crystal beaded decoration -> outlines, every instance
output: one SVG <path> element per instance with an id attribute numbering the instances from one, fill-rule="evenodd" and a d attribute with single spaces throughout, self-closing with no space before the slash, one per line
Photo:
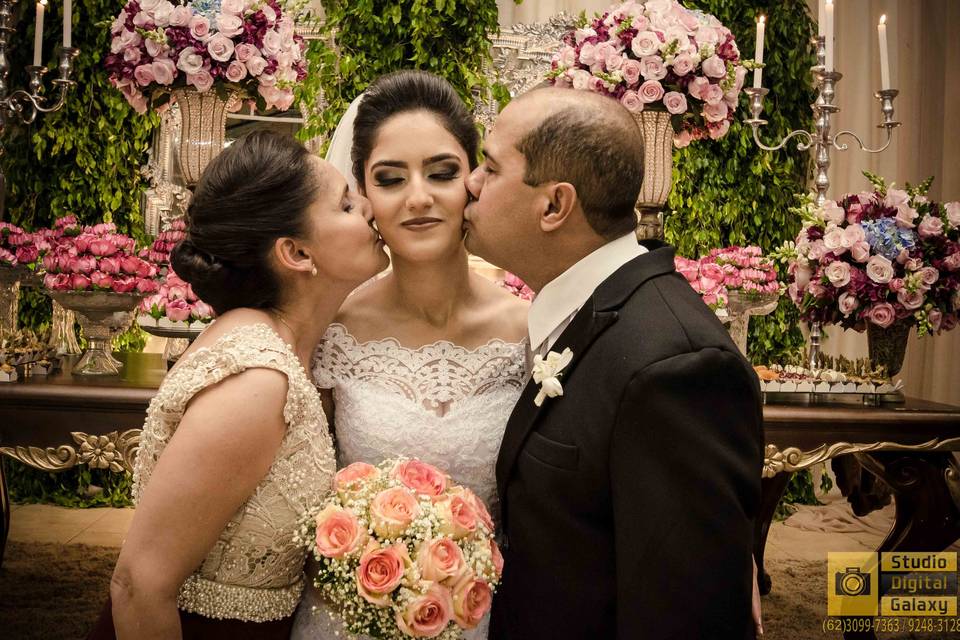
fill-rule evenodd
<path id="1" fill-rule="evenodd" d="M 643 135 L 644 143 L 644 174 L 640 193 L 637 203 L 637 210 L 640 216 L 640 228 L 637 233 L 642 239 L 662 237 L 662 227 L 660 213 L 668 198 L 672 187 L 672 168 L 673 134 L 669 113 L 664 111 L 647 110 L 633 114 Z"/>
<path id="2" fill-rule="evenodd" d="M 181 175 L 189 187 L 196 185 L 203 171 L 212 159 L 223 150 L 228 100 L 217 95 L 216 91 L 199 92 L 192 88 L 181 88 L 173 91 L 173 96 L 180 108 L 181 122 L 182 122 L 178 158 Z"/>

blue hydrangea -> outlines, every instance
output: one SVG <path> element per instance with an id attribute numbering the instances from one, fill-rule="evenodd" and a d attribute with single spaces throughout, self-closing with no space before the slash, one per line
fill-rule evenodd
<path id="1" fill-rule="evenodd" d="M 899 228 L 893 218 L 881 218 L 876 220 L 860 222 L 866 233 L 866 239 L 874 253 L 881 255 L 892 261 L 896 259 L 902 249 L 913 250 L 917 244 L 917 234 L 912 230 Z"/>
<path id="2" fill-rule="evenodd" d="M 217 26 L 214 24 L 216 15 L 220 13 L 221 0 L 194 0 L 191 5 L 193 12 L 206 17 L 211 23 L 211 27 Z"/>

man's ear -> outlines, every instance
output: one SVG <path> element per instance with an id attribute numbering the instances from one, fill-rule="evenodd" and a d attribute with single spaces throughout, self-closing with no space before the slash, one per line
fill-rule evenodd
<path id="1" fill-rule="evenodd" d="M 281 237 L 276 240 L 273 249 L 273 253 L 278 265 L 281 270 L 288 270 L 298 272 L 310 273 L 315 269 L 315 264 L 307 248 L 303 245 L 292 238 L 288 237 Z"/>
<path id="2" fill-rule="evenodd" d="M 576 189 L 572 184 L 565 182 L 559 182 L 549 186 L 546 191 L 547 207 L 541 216 L 540 223 L 541 230 L 545 232 L 555 231 L 567 223 L 571 214 L 579 205 Z"/>

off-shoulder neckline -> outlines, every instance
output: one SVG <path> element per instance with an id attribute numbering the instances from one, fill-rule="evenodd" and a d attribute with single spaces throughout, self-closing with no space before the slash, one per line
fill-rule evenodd
<path id="1" fill-rule="evenodd" d="M 332 322 L 325 333 L 346 339 L 355 348 L 366 348 L 380 346 L 386 346 L 414 353 L 434 349 L 448 349 L 470 355 L 492 350 L 507 349 L 512 350 L 525 348 L 528 342 L 528 337 L 519 342 L 511 342 L 497 338 L 492 339 L 476 347 L 472 348 L 457 344 L 449 340 L 442 339 L 416 347 L 410 347 L 402 344 L 395 338 L 389 337 L 373 340 L 359 341 L 342 323 Z"/>

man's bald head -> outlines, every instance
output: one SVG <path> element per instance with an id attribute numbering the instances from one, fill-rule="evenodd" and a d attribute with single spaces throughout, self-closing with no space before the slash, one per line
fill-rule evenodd
<path id="1" fill-rule="evenodd" d="M 637 228 L 634 208 L 643 179 L 643 137 L 631 114 L 615 100 L 592 92 L 549 87 L 537 89 L 521 96 L 509 104 L 503 114 L 514 120 L 514 124 L 521 132 L 516 146 L 526 160 L 525 184 L 536 186 L 550 181 L 570 183 L 574 186 L 588 222 L 597 234 L 609 239 L 618 237 Z"/>

